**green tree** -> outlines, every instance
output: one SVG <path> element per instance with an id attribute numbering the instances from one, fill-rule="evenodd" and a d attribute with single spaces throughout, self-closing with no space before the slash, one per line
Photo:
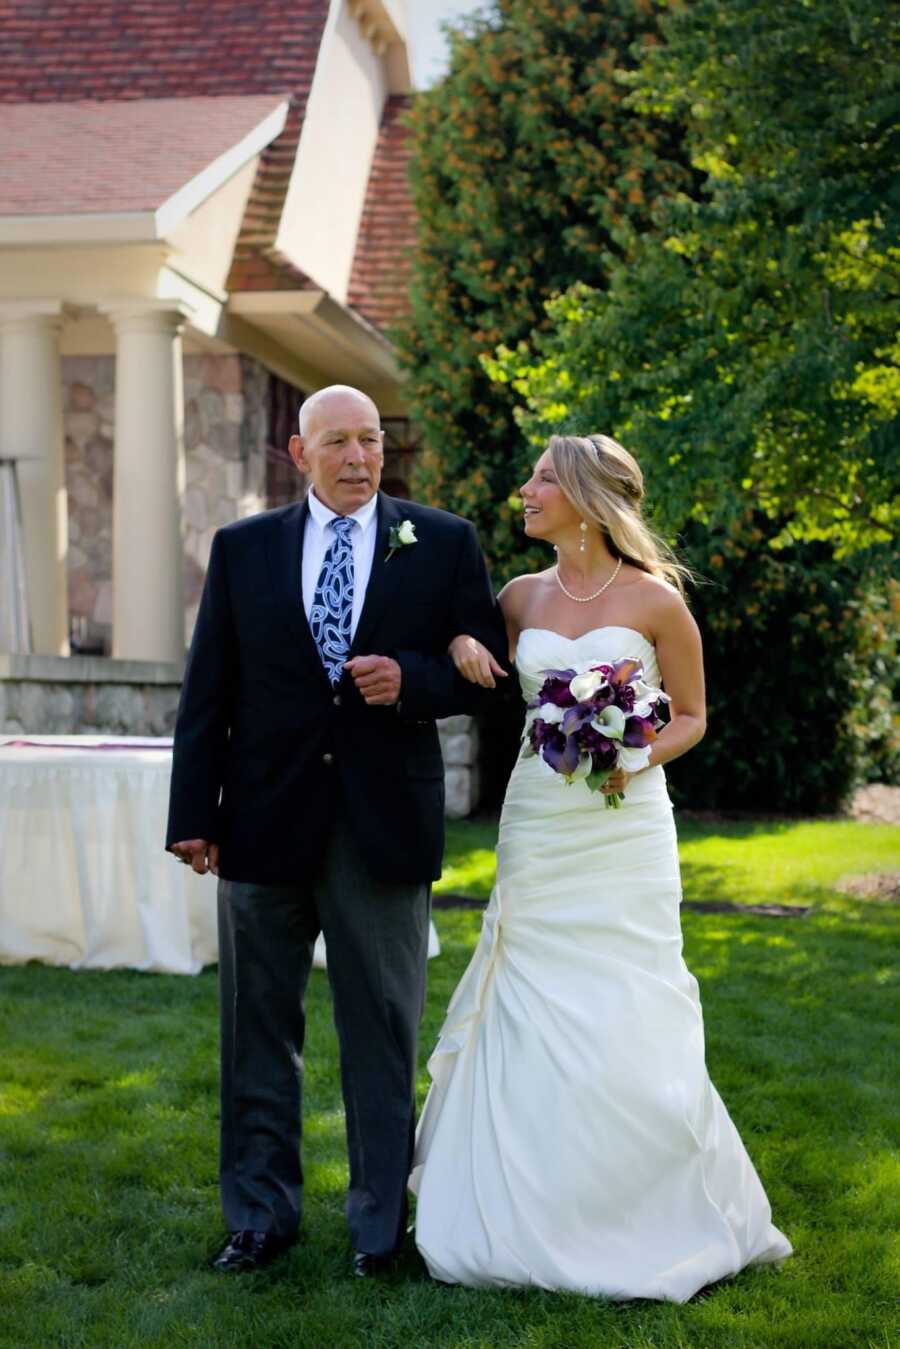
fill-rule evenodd
<path id="1" fill-rule="evenodd" d="M 616 435 L 637 454 L 648 475 L 660 525 L 675 532 L 689 519 L 716 520 L 740 513 L 748 499 L 786 523 L 775 544 L 798 538 L 827 540 L 838 555 L 892 539 L 897 525 L 900 471 L 900 343 L 897 326 L 900 285 L 899 67 L 897 18 L 877 0 L 796 0 L 694 0 L 672 7 L 661 23 L 662 44 L 643 52 L 639 70 L 628 76 L 633 111 L 683 122 L 693 168 L 706 176 L 701 196 L 662 201 L 652 231 L 636 239 L 630 265 L 611 264 L 607 288 L 577 286 L 548 306 L 552 329 L 487 363 L 494 378 L 525 401 L 520 421 L 533 439 L 565 420 Z"/>
<path id="2" fill-rule="evenodd" d="M 549 322 L 543 302 L 578 279 L 602 289 L 612 266 L 626 257 L 634 238 L 649 226 L 651 205 L 660 195 L 690 186 L 677 132 L 665 119 L 627 108 L 627 75 L 635 70 L 640 54 L 658 41 L 656 0 L 572 0 L 500 0 L 488 15 L 475 18 L 453 35 L 450 69 L 442 84 L 417 98 L 411 116 L 414 136 L 413 187 L 420 224 L 412 287 L 412 314 L 397 336 L 411 410 L 424 432 L 425 449 L 419 457 L 416 492 L 430 502 L 460 511 L 478 524 L 499 574 L 521 569 L 524 557 L 517 513 L 507 500 L 523 474 L 530 452 L 513 420 L 513 391 L 490 381 L 478 359 L 504 342 L 513 344 Z"/>

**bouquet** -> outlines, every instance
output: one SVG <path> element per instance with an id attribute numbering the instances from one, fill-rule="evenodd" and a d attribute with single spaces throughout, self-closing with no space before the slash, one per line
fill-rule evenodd
<path id="1" fill-rule="evenodd" d="M 627 658 L 592 666 L 580 674 L 573 669 L 544 671 L 545 681 L 528 710 L 536 714 L 525 724 L 525 756 L 538 755 L 568 783 L 583 780 L 591 791 L 598 791 L 617 767 L 633 774 L 648 765 L 651 744 L 663 722 L 658 712 L 661 704 L 669 701 L 668 694 L 643 682 L 643 665 L 637 658 Z M 612 792 L 606 796 L 606 806 L 618 808 L 625 794 Z"/>

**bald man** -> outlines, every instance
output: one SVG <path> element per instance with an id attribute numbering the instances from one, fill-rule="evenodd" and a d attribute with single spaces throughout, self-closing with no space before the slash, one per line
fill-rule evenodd
<path id="1" fill-rule="evenodd" d="M 377 407 L 364 392 L 334 385 L 307 398 L 288 451 L 311 485 L 306 501 L 231 524 L 215 534 L 176 724 L 167 848 L 186 865 L 218 876 L 221 1025 L 220 1189 L 229 1238 L 213 1264 L 227 1274 L 265 1266 L 296 1239 L 302 1210 L 301 1119 L 305 992 L 317 934 L 324 931 L 340 1051 L 350 1173 L 346 1209 L 357 1277 L 383 1271 L 401 1244 L 406 1222 L 406 1184 L 413 1146 L 416 1037 L 424 999 L 431 882 L 440 875 L 443 844 L 444 768 L 434 719 L 472 710 L 483 691 L 460 678 L 447 652 L 454 635 L 471 633 L 502 661 L 507 642 L 474 529 L 458 517 L 380 493 L 384 440 Z"/>

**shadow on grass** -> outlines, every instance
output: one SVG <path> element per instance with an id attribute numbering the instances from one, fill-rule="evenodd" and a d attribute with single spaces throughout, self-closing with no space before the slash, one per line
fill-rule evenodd
<path id="1" fill-rule="evenodd" d="M 194 979 L 120 972 L 102 974 L 32 967 L 0 969 L 0 1035 L 3 1041 L 0 1152 L 4 1202 L 0 1225 L 0 1343 L 33 1349 L 51 1344 L 130 1346 L 356 1346 L 534 1346 L 538 1349 L 597 1349 L 601 1345 L 755 1349 L 877 1345 L 889 1294 L 894 1076 L 889 957 L 896 915 L 850 905 L 840 913 L 816 911 L 800 925 L 745 916 L 684 915 L 685 959 L 701 985 L 709 1069 L 763 1180 L 778 1223 L 798 1248 L 782 1274 L 750 1270 L 703 1302 L 683 1307 L 592 1302 L 531 1291 L 516 1294 L 444 1289 L 425 1282 L 417 1257 L 409 1250 L 392 1280 L 361 1288 L 347 1278 L 348 1246 L 343 1213 L 346 1159 L 335 1036 L 325 975 L 313 974 L 308 1001 L 305 1146 L 307 1240 L 269 1271 L 245 1282 L 221 1280 L 207 1266 L 223 1235 L 217 1188 L 217 994 L 215 970 Z M 429 966 L 429 997 L 421 1037 L 420 1098 L 428 1084 L 424 1066 L 455 985 L 478 939 L 480 913 L 460 910 L 436 914 L 444 955 Z M 691 863 L 690 890 L 729 894 L 722 866 Z"/>
<path id="2" fill-rule="evenodd" d="M 0 970 L 0 1033 L 4 1041 L 0 1103 L 0 1168 L 4 1177 L 4 1203 L 0 1231 L 0 1271 L 28 1263 L 49 1264 L 70 1279 L 90 1285 L 125 1277 L 164 1231 L 168 1234 L 159 1257 L 168 1272 L 204 1264 L 223 1234 L 216 1179 L 219 1123 L 216 970 L 188 978 L 120 972 L 74 972 L 34 965 Z M 344 1124 L 327 978 L 317 971 L 312 977 L 308 1005 L 305 1141 L 309 1221 L 346 1247 L 343 1211 L 346 1171 Z"/>

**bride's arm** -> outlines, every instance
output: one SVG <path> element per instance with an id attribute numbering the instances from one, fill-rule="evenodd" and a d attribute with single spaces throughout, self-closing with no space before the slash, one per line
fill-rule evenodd
<path id="1" fill-rule="evenodd" d="M 702 646 L 699 628 L 684 602 L 677 593 L 670 591 L 664 595 L 654 619 L 656 649 L 663 685 L 670 698 L 670 720 L 652 744 L 649 766 L 667 763 L 692 749 L 703 737 L 706 729 L 706 712 Z"/>
<path id="2" fill-rule="evenodd" d="M 496 677 L 507 678 L 507 672 L 483 644 L 469 634 L 459 634 L 449 644 L 448 651 L 458 672 L 469 682 L 488 688 L 496 688 Z"/>
<path id="3" fill-rule="evenodd" d="M 459 634 L 451 641 L 448 650 L 459 673 L 470 682 L 489 688 L 496 687 L 496 677 L 506 678 L 508 673 L 482 644 L 468 634 Z M 521 577 L 509 582 L 500 593 L 498 600 L 507 630 L 510 664 L 514 660 L 517 641 L 521 626 L 519 613 L 524 587 L 520 583 L 530 578 Z"/>
<path id="4" fill-rule="evenodd" d="M 645 618 L 646 628 L 652 632 L 663 686 L 670 698 L 670 720 L 652 743 L 648 768 L 668 762 L 687 752 L 704 737 L 706 726 L 705 695 L 701 638 L 697 625 L 678 593 L 666 586 Z M 602 788 L 604 793 L 624 792 L 632 775 L 619 766 L 610 774 Z"/>

